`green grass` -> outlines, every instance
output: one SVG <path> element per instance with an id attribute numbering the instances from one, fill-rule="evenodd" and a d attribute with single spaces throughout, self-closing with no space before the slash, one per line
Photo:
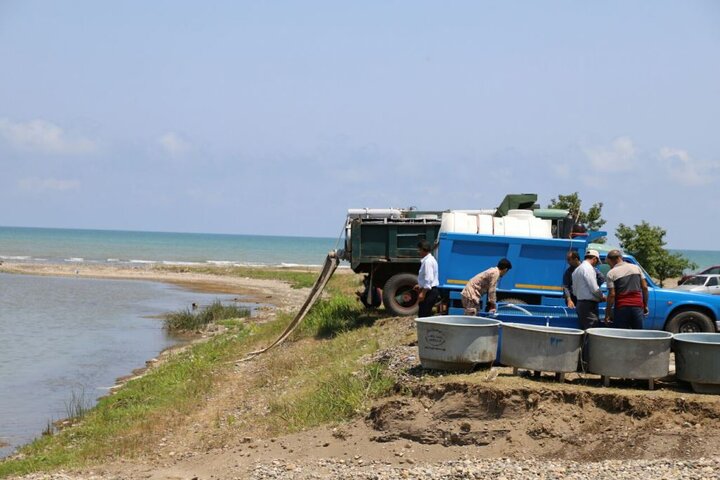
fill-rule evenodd
<path id="1" fill-rule="evenodd" d="M 358 327 L 362 325 L 366 325 L 371 322 L 371 318 L 359 302 L 354 298 L 339 294 L 335 294 L 328 299 L 319 300 L 308 314 L 300 328 L 301 334 L 310 335 L 323 338 L 327 338 Z"/>
<path id="2" fill-rule="evenodd" d="M 229 267 L 207 266 L 187 266 L 160 265 L 152 267 L 157 270 L 170 272 L 183 273 L 191 272 L 194 273 L 202 273 L 223 276 L 240 277 L 244 277 L 256 279 L 262 279 L 279 280 L 287 282 L 293 288 L 308 288 L 313 286 L 318 275 L 318 272 L 313 270 L 306 270 L 270 268 L 252 267 Z"/>
<path id="3" fill-rule="evenodd" d="M 334 371 L 327 376 L 314 382 L 299 394 L 283 397 L 271 403 L 271 411 L 276 417 L 280 431 L 294 432 L 328 423 L 340 422 L 366 413 L 372 400 L 388 395 L 393 391 L 395 380 L 388 375 L 384 367 L 378 364 L 372 364 L 365 367 L 358 373 L 345 369 Z M 357 351 L 349 354 L 350 358 L 356 357 Z"/>
<path id="4" fill-rule="evenodd" d="M 184 422 L 205 405 L 207 396 L 230 371 L 233 362 L 252 350 L 269 343 L 283 330 L 291 318 L 291 314 L 279 314 L 275 321 L 251 326 L 236 318 L 213 321 L 233 327 L 229 332 L 193 346 L 178 354 L 140 378 L 130 381 L 114 395 L 104 398 L 90 411 L 76 409 L 79 401 L 71 401 L 69 408 L 82 414 L 81 421 L 53 435 L 43 436 L 21 450 L 21 457 L 0 462 L 0 477 L 65 468 L 77 468 L 117 458 L 129 458 L 153 448 L 163 436 Z M 262 363 L 261 372 L 247 379 L 247 389 L 254 395 L 260 395 L 271 406 L 268 416 L 245 418 L 228 417 L 226 423 L 232 435 L 243 435 L 242 428 L 259 428 L 273 434 L 280 434 L 331 422 L 339 422 L 366 412 L 372 400 L 392 391 L 394 381 L 380 365 L 358 366 L 358 359 L 392 340 L 392 331 L 376 327 L 362 328 L 373 320 L 353 298 L 347 295 L 358 284 L 355 276 L 345 275 L 330 284 L 331 296 L 314 307 L 305 323 L 293 337 L 291 345 L 273 350 L 253 361 Z"/>
<path id="5" fill-rule="evenodd" d="M 165 327 L 170 331 L 195 331 L 201 329 L 211 323 L 220 323 L 227 320 L 249 317 L 251 313 L 249 309 L 236 306 L 237 305 L 223 305 L 218 299 L 210 305 L 194 311 L 189 308 L 171 313 L 165 315 Z"/>

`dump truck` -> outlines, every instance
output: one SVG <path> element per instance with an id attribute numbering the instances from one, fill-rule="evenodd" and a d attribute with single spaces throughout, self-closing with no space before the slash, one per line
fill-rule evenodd
<path id="1" fill-rule="evenodd" d="M 366 285 L 364 303 L 373 304 L 371 297 L 377 288 L 381 290 L 382 303 L 387 311 L 397 316 L 412 315 L 417 312 L 418 294 L 412 289 L 416 285 L 420 261 L 417 249 L 418 242 L 425 239 L 432 244 L 436 242 L 440 228 L 442 212 L 427 212 L 410 209 L 350 209 L 348 213 L 345 229 L 345 240 L 344 249 L 338 252 L 338 257 L 349 262 L 353 271 L 365 275 Z"/>
<path id="2" fill-rule="evenodd" d="M 373 302 L 373 296 L 381 297 L 381 301 L 387 311 L 398 316 L 417 314 L 418 297 L 413 288 L 417 283 L 417 275 L 420 264 L 420 257 L 417 250 L 418 241 L 425 240 L 437 246 L 443 215 L 451 211 L 421 211 L 411 207 L 400 209 L 395 208 L 381 209 L 349 209 L 346 220 L 344 248 L 336 253 L 339 258 L 348 262 L 355 273 L 365 274 L 365 290 L 360 296 L 365 306 L 378 306 L 380 298 Z M 490 212 L 500 218 L 513 209 L 527 209 L 536 207 L 537 194 L 512 194 L 507 196 L 496 209 L 486 210 L 465 210 L 461 212 Z M 563 219 L 555 220 L 553 225 L 563 229 L 562 223 Z"/>

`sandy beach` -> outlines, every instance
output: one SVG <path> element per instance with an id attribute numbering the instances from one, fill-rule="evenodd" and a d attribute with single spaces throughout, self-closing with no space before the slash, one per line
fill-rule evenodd
<path id="1" fill-rule="evenodd" d="M 191 268 L 185 268 L 180 271 L 173 271 L 152 265 L 134 266 L 90 264 L 59 264 L 4 262 L 0 266 L 0 273 L 53 276 L 95 278 L 102 279 L 139 280 L 163 282 L 202 292 L 241 295 L 246 302 L 269 304 L 279 307 L 299 306 L 304 300 L 307 293 L 305 289 L 291 289 L 284 281 L 225 275 L 226 267 L 206 267 L 203 272 L 196 272 Z M 301 271 L 314 271 L 310 267 Z"/>

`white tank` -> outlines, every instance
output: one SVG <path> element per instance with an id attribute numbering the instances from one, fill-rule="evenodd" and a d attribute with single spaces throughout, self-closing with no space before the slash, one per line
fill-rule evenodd
<path id="1" fill-rule="evenodd" d="M 489 214 L 477 214 L 478 234 L 492 235 L 494 230 L 493 227 L 493 217 Z"/>
<path id="2" fill-rule="evenodd" d="M 511 209 L 510 211 L 509 209 L 507 216 L 515 217 L 528 218 L 534 218 L 534 215 L 532 210 L 522 209 Z"/>
<path id="3" fill-rule="evenodd" d="M 509 216 L 504 217 L 505 221 L 505 235 L 509 236 L 530 237 L 530 220 L 535 217 L 512 216 L 508 215 Z"/>
<path id="4" fill-rule="evenodd" d="M 454 211 L 442 213 L 441 227 L 440 232 L 465 233 L 477 234 L 478 230 L 477 215 L 470 215 L 464 212 Z"/>
<path id="5" fill-rule="evenodd" d="M 440 232 L 455 232 L 455 216 L 454 212 L 442 212 Z"/>
<path id="6" fill-rule="evenodd" d="M 537 238 L 553 238 L 552 233 L 552 224 L 551 220 L 546 220 L 537 218 L 533 218 L 530 223 L 530 236 Z"/>
<path id="7" fill-rule="evenodd" d="M 505 235 L 505 218 L 507 217 L 493 217 L 493 231 L 494 235 Z"/>

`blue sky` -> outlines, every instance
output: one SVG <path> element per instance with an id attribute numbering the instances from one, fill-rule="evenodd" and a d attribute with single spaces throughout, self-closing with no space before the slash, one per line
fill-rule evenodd
<path id="1" fill-rule="evenodd" d="M 671 248 L 718 249 L 720 187 L 720 2 L 500 2 L 460 1 L 314 2 L 64 1 L 0 0 L 0 196 L 2 225 L 334 236 L 340 231 L 347 207 L 415 206 L 425 209 L 496 207 L 506 192 L 538 192 L 543 205 L 559 193 L 578 191 L 586 204 L 603 200 L 609 229 L 646 220 L 666 228 Z"/>

